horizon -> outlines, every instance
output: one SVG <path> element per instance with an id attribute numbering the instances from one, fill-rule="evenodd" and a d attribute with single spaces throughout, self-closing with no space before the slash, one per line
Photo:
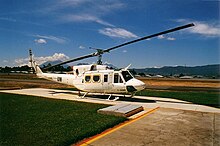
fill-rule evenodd
<path id="1" fill-rule="evenodd" d="M 171 66 L 173 65 L 158 66 L 148 66 L 140 68 L 139 68 L 132 67 L 132 64 L 130 68 L 129 66 L 129 69 L 141 69 L 152 68 L 156 68 L 160 69 L 158 68 L 169 67 L 199 67 L 204 66 L 219 65 L 220 67 L 220 63 L 218 64 L 211 64 L 197 65 L 193 66 L 181 65 L 175 65 Z M 69 66 L 72 67 L 70 66 L 82 65 L 80 64 L 86 65 L 90 65 L 89 63 L 85 62 L 81 62 L 75 65 L 71 65 L 65 64 L 60 66 Z M 19 67 L 26 66 L 26 65 L 29 66 L 30 68 L 30 65 L 29 64 L 25 64 L 25 65 L 19 66 L 0 66 L 2 68 L 8 67 L 12 68 L 15 67 Z M 41 66 L 45 64 L 45 63 L 50 64 L 48 63 L 60 61 L 62 60 L 55 60 L 53 61 L 47 61 L 41 64 L 38 65 Z M 112 65 L 118 68 L 116 65 L 106 62 L 104 62 L 103 65 Z M 124 67 L 126 67 L 125 65 Z"/>
<path id="2" fill-rule="evenodd" d="M 12 1 L 2 0 L 0 8 L 0 66 L 17 66 L 27 64 L 29 59 L 28 52 L 29 48 L 32 48 L 33 53 L 38 64 L 48 61 L 60 60 L 63 61 L 91 53 L 95 51 L 88 48 L 91 47 L 106 49 L 138 38 L 190 23 L 195 23 L 194 27 L 163 35 L 147 40 L 116 49 L 110 53 L 104 54 L 102 61 L 110 63 L 120 68 L 125 67 L 131 63 L 133 68 L 141 68 L 163 66 L 202 66 L 212 64 L 220 64 L 220 55 L 219 38 L 220 34 L 219 11 L 220 1 L 205 1 L 193 0 L 179 1 L 177 0 L 165 2 L 161 0 L 155 1 L 146 0 L 134 1 L 112 0 L 113 1 L 89 0 L 51 0 L 45 1 L 41 0 L 35 1 Z M 98 58 L 94 57 L 89 59 L 70 63 L 73 65 L 84 62 L 95 63 Z"/>

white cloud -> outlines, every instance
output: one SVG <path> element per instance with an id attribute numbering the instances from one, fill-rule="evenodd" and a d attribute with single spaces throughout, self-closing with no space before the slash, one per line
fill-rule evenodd
<path id="1" fill-rule="evenodd" d="M 80 44 L 79 49 L 85 49 L 85 47 L 81 45 Z"/>
<path id="2" fill-rule="evenodd" d="M 162 35 L 159 35 L 158 38 L 159 39 L 163 39 L 166 38 Z"/>
<path id="3" fill-rule="evenodd" d="M 114 10 L 112 9 L 117 9 L 121 8 L 125 6 L 125 3 L 122 2 L 118 0 L 113 0 L 105 1 L 101 0 L 97 1 L 91 0 L 57 0 L 54 5 L 54 2 L 53 5 L 48 5 L 48 7 L 54 7 L 53 11 L 54 10 L 56 10 L 70 8 L 80 7 L 81 8 L 86 5 L 92 6 L 91 7 L 90 9 L 86 8 L 88 10 L 95 10 L 93 9 L 99 10 L 103 10 L 103 11 L 107 9 Z"/>
<path id="4" fill-rule="evenodd" d="M 105 29 L 101 29 L 100 28 L 99 33 L 106 35 L 110 37 L 125 38 L 137 38 L 138 36 L 124 29 L 120 28 L 103 28 Z"/>
<path id="5" fill-rule="evenodd" d="M 167 40 L 173 41 L 177 39 L 172 37 L 167 37 Z"/>
<path id="6" fill-rule="evenodd" d="M 54 3 L 55 2 L 50 3 L 50 5 L 47 5 L 46 9 L 45 7 L 46 12 L 48 12 L 60 10 L 70 8 L 74 8 L 82 6 L 90 1 L 91 0 L 58 0 Z"/>
<path id="7" fill-rule="evenodd" d="M 0 17 L 0 20 L 3 20 L 12 22 L 16 22 L 16 19 L 11 18 L 7 17 Z"/>
<path id="8" fill-rule="evenodd" d="M 73 14 L 71 15 L 66 15 L 61 18 L 64 20 L 70 22 L 95 22 L 102 25 L 106 26 L 110 26 L 113 27 L 115 26 L 101 19 L 94 15 L 88 14 L 79 14 L 77 15 Z"/>
<path id="9" fill-rule="evenodd" d="M 160 35 L 156 38 L 161 39 L 165 39 L 171 41 L 177 40 L 175 38 L 171 37 L 167 37 L 163 35 Z"/>
<path id="10" fill-rule="evenodd" d="M 35 39 L 34 41 L 39 44 L 46 44 L 48 42 L 44 39 Z"/>
<path id="11" fill-rule="evenodd" d="M 196 33 L 209 36 L 220 36 L 220 27 L 218 26 L 212 26 L 214 25 L 199 22 L 195 22 L 195 26 L 191 29 L 190 28 L 190 32 L 195 33 Z"/>
<path id="12" fill-rule="evenodd" d="M 3 63 L 8 63 L 8 60 L 3 60 Z"/>
<path id="13" fill-rule="evenodd" d="M 51 35 L 47 36 L 43 35 L 34 35 L 32 36 L 37 37 L 41 39 L 48 39 L 54 41 L 58 43 L 62 43 L 60 44 L 66 43 L 67 39 L 63 37 L 56 37 Z"/>
<path id="14" fill-rule="evenodd" d="M 126 5 L 126 4 L 120 1 L 116 0 L 105 1 L 81 0 L 59 0 L 55 5 L 51 6 L 49 6 L 52 11 L 56 11 L 62 9 L 70 9 L 69 13 L 67 13 L 63 15 L 61 14 L 59 17 L 62 22 L 93 22 L 106 26 L 114 27 L 114 25 L 102 19 L 102 18 L 110 13 L 114 12 L 117 10 L 122 10 Z"/>
<path id="15" fill-rule="evenodd" d="M 41 64 L 47 61 L 54 61 L 59 60 L 64 61 L 69 59 L 70 58 L 66 55 L 62 53 L 53 53 L 55 54 L 51 56 L 41 57 L 34 57 L 34 59 L 36 62 L 36 63 L 40 65 Z M 18 58 L 20 59 L 15 59 L 15 64 L 19 66 L 28 65 L 29 61 L 29 58 Z"/>
<path id="16" fill-rule="evenodd" d="M 151 68 L 161 68 L 161 66 L 154 66 Z"/>
<path id="17" fill-rule="evenodd" d="M 95 8 L 98 12 L 99 11 L 103 13 L 106 13 L 111 12 L 115 10 L 120 9 L 120 10 L 124 8 L 125 6 L 126 8 L 126 4 L 121 1 L 100 1 L 98 4 L 97 2 Z"/>
<path id="18" fill-rule="evenodd" d="M 116 0 L 103 1 L 103 0 L 96 1 L 92 0 L 58 0 L 55 4 L 48 6 L 47 5 L 47 10 L 52 11 L 56 11 L 62 9 L 67 9 L 69 8 L 73 10 L 74 12 L 74 9 L 79 8 L 79 11 L 82 13 L 87 12 L 87 14 L 98 14 L 103 15 L 113 11 L 114 10 L 121 9 L 126 6 L 126 4 L 120 1 Z M 88 7 L 89 5 L 89 9 Z"/>
<path id="19" fill-rule="evenodd" d="M 178 21 L 176 22 L 185 23 L 192 23 L 192 21 L 195 25 L 195 26 L 185 30 L 189 31 L 188 32 L 202 35 L 208 37 L 219 37 L 220 35 L 220 26 L 219 22 L 215 23 L 206 22 L 196 21 L 185 19 L 179 19 L 175 21 Z"/>
<path id="20" fill-rule="evenodd" d="M 126 53 L 127 53 L 127 50 L 124 50 L 121 52 Z"/>
<path id="21" fill-rule="evenodd" d="M 65 7 L 73 7 L 78 6 L 88 1 L 89 0 L 60 0 L 58 1 L 60 6 Z"/>

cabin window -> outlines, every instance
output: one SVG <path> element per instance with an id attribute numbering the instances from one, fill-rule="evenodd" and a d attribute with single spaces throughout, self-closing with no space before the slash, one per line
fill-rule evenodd
<path id="1" fill-rule="evenodd" d="M 117 73 L 115 73 L 114 76 L 114 83 L 123 83 L 123 81 L 119 74 Z"/>
<path id="2" fill-rule="evenodd" d="M 118 76 L 118 74 L 114 74 L 114 83 L 118 83 L 119 74 Z"/>
<path id="3" fill-rule="evenodd" d="M 94 71 L 97 70 L 96 67 L 96 65 L 92 65 L 90 71 Z"/>
<path id="4" fill-rule="evenodd" d="M 62 82 L 62 77 L 57 77 L 57 81 Z"/>
<path id="5" fill-rule="evenodd" d="M 80 70 L 76 69 L 76 73 L 77 77 L 79 73 L 79 71 Z"/>
<path id="6" fill-rule="evenodd" d="M 95 82 L 99 82 L 100 80 L 100 75 L 94 75 L 93 78 L 94 83 Z"/>
<path id="7" fill-rule="evenodd" d="M 108 75 L 104 75 L 104 82 L 108 82 Z"/>
<path id="8" fill-rule="evenodd" d="M 91 76 L 90 75 L 86 75 L 85 78 L 85 82 L 90 82 Z"/>

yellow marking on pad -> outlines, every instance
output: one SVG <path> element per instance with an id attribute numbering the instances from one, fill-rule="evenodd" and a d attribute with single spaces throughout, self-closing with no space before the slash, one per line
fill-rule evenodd
<path id="1" fill-rule="evenodd" d="M 138 117 L 134 119 L 127 121 L 112 128 L 108 129 L 105 131 L 92 137 L 87 139 L 83 141 L 78 144 L 75 145 L 79 146 L 86 146 L 99 139 L 109 134 L 114 132 L 115 131 L 119 130 L 119 129 L 128 125 L 148 115 L 152 113 L 158 109 L 160 108 L 158 107 L 157 107 L 153 109 Z"/>

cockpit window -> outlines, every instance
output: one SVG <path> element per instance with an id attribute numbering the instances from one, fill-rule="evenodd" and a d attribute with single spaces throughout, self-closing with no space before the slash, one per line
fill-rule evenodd
<path id="1" fill-rule="evenodd" d="M 127 71 L 122 71 L 122 75 L 124 79 L 126 82 L 131 79 L 133 78 L 129 72 Z"/>

